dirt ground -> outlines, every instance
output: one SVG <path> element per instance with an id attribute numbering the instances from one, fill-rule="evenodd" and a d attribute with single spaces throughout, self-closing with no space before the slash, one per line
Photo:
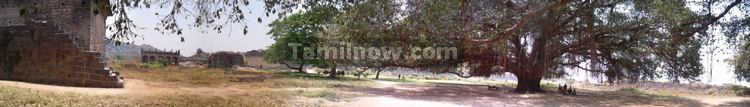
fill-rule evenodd
<path id="1" fill-rule="evenodd" d="M 581 90 L 578 96 L 566 96 L 550 91 L 546 93 L 538 94 L 518 94 L 509 92 L 513 87 L 501 87 L 500 90 L 492 91 L 487 89 L 485 85 L 466 83 L 408 83 L 385 81 L 374 81 L 377 85 L 370 88 L 342 88 L 330 89 L 336 91 L 341 97 L 335 100 L 322 100 L 318 99 L 317 102 L 324 106 L 345 107 L 355 106 L 364 107 L 413 107 L 417 106 L 424 107 L 487 107 L 508 106 L 539 107 L 554 106 L 653 106 L 746 106 L 750 105 L 750 98 L 738 97 L 690 96 L 673 97 L 669 96 L 661 96 L 629 92 L 625 91 Z M 56 92 L 67 92 L 97 95 L 142 95 L 172 93 L 184 93 L 211 96 L 219 96 L 240 94 L 242 88 L 230 87 L 170 87 L 170 85 L 160 84 L 133 79 L 127 79 L 126 87 L 121 89 L 99 88 L 88 88 L 42 85 L 29 83 L 9 81 L 0 81 L 0 86 L 9 86 L 51 91 Z M 303 101 L 308 100 L 302 97 Z"/>
<path id="2" fill-rule="evenodd" d="M 585 106 L 592 106 L 596 107 L 607 106 L 688 106 L 692 107 L 701 106 L 750 106 L 750 98 L 736 97 L 709 97 L 701 96 L 681 97 L 661 96 L 620 91 L 601 91 L 581 90 L 578 96 L 566 96 L 550 91 L 546 93 L 538 94 L 518 94 L 509 92 L 513 87 L 501 87 L 501 89 L 496 91 L 489 91 L 485 85 L 457 83 L 425 83 L 421 84 L 393 82 L 387 81 L 375 81 L 382 86 L 373 88 L 353 89 L 343 90 L 357 97 L 348 100 L 327 102 L 326 106 L 333 106 L 344 107 L 354 105 L 369 107 L 410 107 L 419 106 L 442 107 L 461 107 L 465 106 L 480 107 L 515 106 L 529 107 L 566 106 L 572 107 Z"/>
<path id="3" fill-rule="evenodd" d="M 187 87 L 162 83 L 149 82 L 135 79 L 126 79 L 127 83 L 125 84 L 125 88 L 99 88 L 77 87 L 60 86 L 52 85 L 48 85 L 29 83 L 24 82 L 10 81 L 0 80 L 0 86 L 8 86 L 48 91 L 54 92 L 67 93 L 74 93 L 92 95 L 114 95 L 137 96 L 142 96 L 158 94 L 182 93 L 191 94 L 195 94 L 207 96 L 222 96 L 236 94 L 240 94 L 241 89 L 234 87 L 224 87 L 220 88 L 212 87 Z"/>

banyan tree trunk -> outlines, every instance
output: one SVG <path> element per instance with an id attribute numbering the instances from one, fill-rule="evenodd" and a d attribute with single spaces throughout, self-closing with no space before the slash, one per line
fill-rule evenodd
<path id="1" fill-rule="evenodd" d="M 518 83 L 515 90 L 512 92 L 519 93 L 541 93 L 545 91 L 541 88 L 540 84 L 542 77 L 542 76 L 541 72 L 536 72 L 532 70 L 532 71 L 516 73 L 514 73 L 516 76 L 518 80 Z"/>
<path id="2" fill-rule="evenodd" d="M 518 84 L 513 92 L 520 93 L 540 93 L 545 91 L 541 89 L 540 83 L 542 78 L 540 76 L 539 78 L 535 77 L 527 77 L 519 76 L 518 79 Z"/>

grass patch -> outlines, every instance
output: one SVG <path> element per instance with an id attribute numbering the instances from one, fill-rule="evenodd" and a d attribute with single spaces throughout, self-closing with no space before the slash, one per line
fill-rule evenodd
<path id="1" fill-rule="evenodd" d="M 51 92 L 39 91 L 23 88 L 0 86 L 0 105 L 10 107 L 21 107 L 25 106 L 32 107 L 81 107 L 104 106 L 127 106 L 126 102 L 122 102 L 127 98 L 115 96 L 94 96 L 84 95 L 69 93 L 55 93 Z"/>
<path id="2" fill-rule="evenodd" d="M 127 97 L 131 100 L 129 106 L 171 106 L 175 107 L 200 105 L 201 106 L 248 106 L 252 107 L 263 106 L 287 106 L 293 96 L 298 96 L 314 98 L 321 98 L 334 101 L 340 97 L 333 88 L 365 88 L 373 85 L 372 81 L 364 79 L 357 79 L 354 77 L 341 75 L 342 77 L 334 79 L 328 78 L 326 74 L 322 74 L 291 72 L 284 72 L 276 70 L 261 69 L 250 71 L 238 70 L 232 71 L 228 71 L 221 69 L 195 68 L 184 68 L 175 66 L 159 67 L 147 67 L 134 63 L 121 63 L 113 65 L 113 68 L 121 73 L 125 78 L 136 79 L 151 82 L 163 82 L 176 83 L 176 85 L 195 87 L 229 87 L 243 90 L 226 95 L 203 95 L 199 93 L 185 94 L 176 94 L 152 95 L 133 97 Z"/>
<path id="3" fill-rule="evenodd" d="M 261 90 L 251 91 L 244 95 L 218 96 L 209 96 L 186 94 L 168 94 L 139 97 L 131 101 L 131 105 L 137 106 L 154 107 L 188 107 L 203 106 L 226 107 L 275 107 L 286 106 L 286 99 L 288 99 L 288 92 L 284 92 L 280 90 L 275 90 L 259 89 Z"/>
<path id="4" fill-rule="evenodd" d="M 323 74 L 313 74 L 290 72 L 282 72 L 274 70 L 234 71 L 226 71 L 222 69 L 194 68 L 185 68 L 174 66 L 148 66 L 151 64 L 127 63 L 114 63 L 113 68 L 121 73 L 125 78 L 134 79 L 150 82 L 167 82 L 161 85 L 176 85 L 181 88 L 206 87 L 214 88 L 218 87 L 235 88 L 230 92 L 214 95 L 210 95 L 197 92 L 183 91 L 179 91 L 176 93 L 155 93 L 147 95 L 137 95 L 131 96 L 113 95 L 109 96 L 39 91 L 24 88 L 8 87 L 0 86 L 0 107 L 5 106 L 50 106 L 54 107 L 63 106 L 85 107 L 96 106 L 148 106 L 185 107 L 204 106 L 233 107 L 265 107 L 290 106 L 287 104 L 294 104 L 292 98 L 300 96 L 304 97 L 321 98 L 334 101 L 340 99 L 341 95 L 336 92 L 334 88 L 362 88 L 372 86 L 372 81 L 359 79 L 347 76 L 336 79 L 332 79 Z M 301 89 L 304 91 L 294 92 Z M 172 86 L 163 88 L 174 88 Z"/>
<path id="5" fill-rule="evenodd" d="M 141 63 L 137 64 L 138 67 L 145 68 L 163 68 L 167 66 L 165 63 L 161 62 L 152 61 L 154 62 L 145 63 Z"/>
<path id="6" fill-rule="evenodd" d="M 153 106 L 162 107 L 186 107 L 205 106 L 228 107 L 273 107 L 286 106 L 287 92 L 282 92 L 279 90 L 271 90 L 263 89 L 250 91 L 245 95 L 221 96 L 208 96 L 185 94 L 166 94 L 146 96 L 132 96 L 129 98 L 122 96 L 107 96 L 85 95 L 70 93 L 58 93 L 42 91 L 38 91 L 24 88 L 8 87 L 0 86 L 0 106 L 15 107 L 101 107 L 99 106 L 128 107 L 132 106 L 141 107 L 149 107 Z"/>
<path id="7" fill-rule="evenodd" d="M 313 91 L 309 90 L 298 90 L 297 93 L 298 95 L 306 97 L 315 98 L 322 98 L 333 101 L 334 100 L 338 99 L 338 95 L 334 92 L 327 90 L 317 90 Z"/>
<path id="8" fill-rule="evenodd" d="M 362 80 L 350 77 L 342 77 L 335 79 L 329 78 L 323 74 L 304 73 L 292 72 L 282 72 L 270 70 L 240 71 L 227 71 L 220 69 L 196 68 L 188 68 L 172 67 L 174 66 L 160 68 L 140 67 L 136 64 L 128 63 L 123 63 L 121 64 L 117 64 L 113 67 L 122 73 L 125 78 L 129 78 L 147 81 L 160 82 L 173 82 L 191 86 L 223 86 L 240 84 L 252 87 L 261 87 L 280 88 L 285 87 L 308 88 L 331 87 L 366 87 L 372 84 L 371 82 L 366 80 Z"/>
<path id="9" fill-rule="evenodd" d="M 184 83 L 185 85 L 206 86 L 222 86 L 230 83 L 232 79 L 226 75 L 224 70 L 218 69 L 196 68 L 183 68 L 171 66 L 167 67 L 138 67 L 138 65 L 128 64 L 122 64 L 114 66 L 114 70 L 120 71 L 123 77 L 127 78 L 158 82 L 171 82 Z"/>
<path id="10" fill-rule="evenodd" d="M 542 82 L 541 84 L 540 82 L 540 86 L 544 89 L 553 89 L 557 90 L 557 89 L 559 86 L 557 84 L 548 82 L 544 83 L 546 82 Z M 577 87 L 572 87 L 575 88 Z"/>

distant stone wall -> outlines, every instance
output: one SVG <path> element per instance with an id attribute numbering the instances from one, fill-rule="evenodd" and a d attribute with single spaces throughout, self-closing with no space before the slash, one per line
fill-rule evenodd
<path id="1" fill-rule="evenodd" d="M 230 68 L 236 66 L 244 66 L 245 64 L 243 55 L 238 53 L 224 52 L 218 52 L 209 55 L 209 68 Z"/>
<path id="2" fill-rule="evenodd" d="M 74 41 L 74 37 L 69 33 L 65 33 L 57 27 L 49 24 L 40 23 L 32 24 L 18 26 L 10 26 L 0 27 L 0 42 L 4 42 L 0 46 L 0 72 L 0 79 L 24 81 L 38 83 L 72 86 L 95 87 L 107 87 L 114 88 L 123 87 L 123 82 L 119 76 L 119 73 L 113 71 L 107 68 L 107 64 L 104 62 L 102 53 L 87 51 L 82 51 L 78 43 Z"/>
<path id="3" fill-rule="evenodd" d="M 141 50 L 141 62 L 144 63 L 155 62 L 159 62 L 164 63 L 168 65 L 175 65 L 179 64 L 180 59 L 181 55 L 180 56 L 180 51 L 169 51 L 163 50 L 165 51 L 155 50 Z"/>

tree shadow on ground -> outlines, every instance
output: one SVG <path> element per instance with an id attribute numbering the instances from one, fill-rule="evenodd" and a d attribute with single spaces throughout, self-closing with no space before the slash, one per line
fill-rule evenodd
<path id="1" fill-rule="evenodd" d="M 372 88 L 350 89 L 350 91 L 365 93 L 367 95 L 382 96 L 410 100 L 416 100 L 442 102 L 446 102 L 469 106 L 484 107 L 507 106 L 704 106 L 705 104 L 695 100 L 677 97 L 651 95 L 632 91 L 600 91 L 580 90 L 578 96 L 570 96 L 562 95 L 554 91 L 547 90 L 547 93 L 531 94 L 519 94 L 510 92 L 514 88 L 505 86 L 497 90 L 488 90 L 487 85 L 452 84 L 451 83 L 432 83 L 428 84 L 398 84 L 383 88 Z"/>
<path id="2" fill-rule="evenodd" d="M 742 101 L 730 102 L 722 104 L 718 105 L 720 106 L 733 107 L 741 107 L 750 106 L 750 100 L 744 100 Z"/>

